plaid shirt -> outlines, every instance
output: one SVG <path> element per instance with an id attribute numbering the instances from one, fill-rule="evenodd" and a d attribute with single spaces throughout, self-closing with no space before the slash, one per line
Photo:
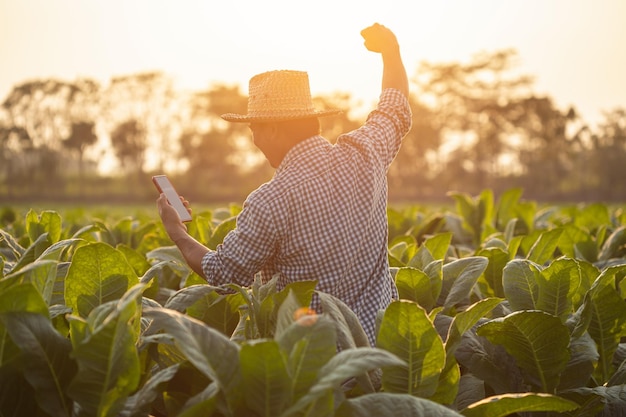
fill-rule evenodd
<path id="1" fill-rule="evenodd" d="M 290 282 L 304 280 L 317 280 L 316 290 L 329 293 L 344 301 L 357 315 L 371 343 L 375 346 L 375 319 L 378 310 L 386 308 L 393 298 L 397 298 L 397 290 L 389 272 L 387 247 L 388 231 L 386 210 L 387 200 L 387 171 L 411 125 L 411 114 L 408 100 L 396 89 L 386 89 L 381 95 L 379 104 L 362 127 L 339 137 L 334 146 L 321 136 L 311 137 L 299 143 L 288 152 L 272 179 L 249 195 L 237 220 L 237 226 L 215 250 L 207 253 L 202 262 L 203 271 L 209 283 L 215 285 L 235 282 L 243 286 L 251 286 L 256 272 L 272 275 L 279 273 L 278 289 Z M 312 307 L 319 312 L 319 300 L 315 297 Z"/>

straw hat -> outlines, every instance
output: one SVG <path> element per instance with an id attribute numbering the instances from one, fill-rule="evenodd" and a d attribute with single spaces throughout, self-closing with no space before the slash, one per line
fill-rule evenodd
<path id="1" fill-rule="evenodd" d="M 258 74 L 251 78 L 249 84 L 249 95 L 246 115 L 230 113 L 220 115 L 223 119 L 232 122 L 266 122 L 290 120 L 294 119 L 335 115 L 342 111 L 336 109 L 322 110 L 316 110 L 313 105 L 307 72 L 287 70 L 278 70 Z"/>

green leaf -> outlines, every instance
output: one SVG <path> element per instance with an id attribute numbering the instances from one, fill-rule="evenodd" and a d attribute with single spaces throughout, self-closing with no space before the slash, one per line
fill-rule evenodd
<path id="1" fill-rule="evenodd" d="M 370 342 L 356 314 L 341 300 L 327 293 L 318 292 L 321 307 L 324 312 L 335 324 L 337 336 L 337 343 L 343 349 L 359 347 L 370 347 Z"/>
<path id="2" fill-rule="evenodd" d="M 0 282 L 0 313 L 27 312 L 41 314 L 48 317 L 48 306 L 43 299 L 41 294 L 32 283 L 12 283 L 8 278 Z"/>
<path id="3" fill-rule="evenodd" d="M 464 311 L 457 314 L 452 320 L 445 343 L 446 363 L 438 384 L 437 391 L 431 398 L 441 404 L 453 404 L 459 390 L 460 372 L 455 356 L 455 352 L 461 341 L 462 335 L 473 326 L 485 315 L 501 302 L 501 299 L 493 298 L 488 298 L 480 301 L 472 305 Z"/>
<path id="4" fill-rule="evenodd" d="M 477 335 L 486 337 L 492 343 L 502 345 L 516 360 L 518 365 L 528 373 L 530 383 L 547 393 L 553 393 L 559 382 L 560 376 L 571 357 L 568 348 L 570 340 L 569 331 L 559 318 L 541 311 L 519 311 L 505 317 L 492 320 L 480 326 L 477 331 Z"/>
<path id="5" fill-rule="evenodd" d="M 443 305 L 445 310 L 449 310 L 459 304 L 466 302 L 472 290 L 478 279 L 485 270 L 489 262 L 487 258 L 480 256 L 474 256 L 455 260 L 443 266 L 443 284 L 441 293 L 439 297 L 439 304 L 444 298 Z"/>
<path id="6" fill-rule="evenodd" d="M 624 248 L 626 245 L 626 226 L 622 226 L 618 228 L 610 235 L 602 246 L 601 250 L 598 256 L 598 261 L 604 261 L 622 256 L 624 256 Z"/>
<path id="7" fill-rule="evenodd" d="M 44 211 L 38 215 L 31 208 L 26 216 L 26 229 L 32 244 L 43 234 L 47 232 L 50 243 L 55 243 L 59 241 L 61 234 L 62 222 L 59 213 L 52 211 Z"/>
<path id="8" fill-rule="evenodd" d="M 405 363 L 392 354 L 383 350 L 375 348 L 359 348 L 353 349 L 343 350 L 336 355 L 325 365 L 320 369 L 318 378 L 307 394 L 303 396 L 283 413 L 281 417 L 291 416 L 304 408 L 313 404 L 319 399 L 337 389 L 341 383 L 352 377 L 361 375 L 373 369 L 380 368 L 384 368 L 403 365 Z"/>
<path id="9" fill-rule="evenodd" d="M 139 301 L 145 286 L 138 284 L 125 293 L 118 301 L 106 303 L 94 308 L 86 319 L 73 315 L 68 316 L 70 324 L 70 335 L 73 347 L 72 354 L 78 365 L 78 372 L 68 388 L 68 394 L 80 405 L 82 412 L 92 416 L 114 416 L 123 409 L 126 398 L 138 388 L 140 377 L 140 365 L 136 344 L 138 340 L 141 311 L 139 307 Z"/>
<path id="10" fill-rule="evenodd" d="M 377 340 L 377 346 L 395 355 L 408 365 L 391 368 L 383 372 L 383 389 L 388 392 L 403 393 L 428 398 L 436 392 L 440 373 L 444 368 L 446 359 L 443 343 L 429 318 L 424 310 L 414 303 L 405 301 L 391 302 L 384 314 Z"/>
<path id="11" fill-rule="evenodd" d="M 541 274 L 540 267 L 531 261 L 524 259 L 516 259 L 507 263 L 503 270 L 503 290 L 511 308 L 513 311 L 530 310 L 536 310 L 539 297 L 539 278 Z"/>
<path id="12" fill-rule="evenodd" d="M 240 361 L 242 380 L 242 389 L 246 391 L 245 400 L 248 407 L 258 415 L 265 417 L 274 417 L 280 414 L 291 399 L 291 382 L 284 359 L 277 342 L 273 340 L 258 340 L 243 344 L 240 353 Z"/>
<path id="13" fill-rule="evenodd" d="M 471 305 L 465 311 L 458 313 L 453 319 L 445 342 L 446 358 L 454 358 L 454 353 L 460 342 L 463 335 L 475 325 L 480 319 L 484 317 L 499 304 L 504 300 L 497 298 L 485 298 Z"/>
<path id="14" fill-rule="evenodd" d="M 626 324 L 626 304 L 616 289 L 615 276 L 623 270 L 625 266 L 618 266 L 605 269 L 596 280 L 588 292 L 584 302 L 584 308 L 591 316 L 588 331 L 596 343 L 600 357 L 594 376 L 601 384 L 609 379 L 613 371 L 612 361 L 619 342 L 624 333 Z"/>
<path id="15" fill-rule="evenodd" d="M 344 401 L 335 414 L 336 417 L 370 417 L 387 416 L 420 417 L 424 416 L 433 417 L 460 417 L 463 415 L 442 405 L 427 399 L 419 398 L 406 394 L 380 393 L 365 395 Z"/>
<path id="16" fill-rule="evenodd" d="M 152 320 L 151 326 L 155 331 L 160 329 L 164 330 L 174 338 L 175 345 L 198 370 L 215 382 L 225 394 L 231 408 L 235 409 L 242 398 L 240 379 L 239 346 L 218 331 L 197 320 L 172 310 L 165 309 L 145 308 L 144 317 Z M 219 355 L 214 354 L 219 351 Z"/>
<path id="17" fill-rule="evenodd" d="M 542 265 L 554 258 L 554 254 L 559 242 L 560 237 L 563 232 L 563 228 L 556 228 L 542 233 L 532 246 L 527 256 L 528 259 L 540 265 Z"/>
<path id="18" fill-rule="evenodd" d="M 138 282 L 137 276 L 122 253 L 107 244 L 99 242 L 80 247 L 75 252 L 65 280 L 65 295 L 66 305 L 72 308 L 74 312 L 82 317 L 85 317 L 96 307 L 106 302 L 118 300 L 129 288 Z"/>
<path id="19" fill-rule="evenodd" d="M 557 396 L 543 393 L 529 393 L 513 394 L 514 393 L 489 397 L 473 404 L 460 412 L 464 417 L 504 417 L 512 415 L 516 413 L 549 411 L 556 412 L 565 412 L 575 410 L 579 407 L 577 403 Z"/>
<path id="20" fill-rule="evenodd" d="M 22 282 L 27 283 L 31 283 L 37 290 L 40 293 L 46 304 L 50 304 L 55 283 L 57 276 L 57 270 L 58 262 L 53 260 L 44 260 L 46 259 L 33 262 L 13 273 L 6 276 L 5 279 L 17 279 Z"/>
<path id="21" fill-rule="evenodd" d="M 591 244 L 593 239 L 589 232 L 582 229 L 572 224 L 567 224 L 562 227 L 563 232 L 560 238 L 558 247 L 564 255 L 570 258 L 577 258 L 576 246 L 582 244 Z"/>
<path id="22" fill-rule="evenodd" d="M 72 402 L 64 391 L 77 371 L 76 364 L 70 357 L 71 345 L 70 341 L 60 335 L 53 327 L 48 317 L 38 314 L 22 312 L 20 313 L 2 313 L 0 317 L 7 329 L 9 334 L 22 353 L 23 375 L 35 391 L 35 396 L 40 408 L 52 416 L 68 416 L 72 414 Z"/>
<path id="23" fill-rule="evenodd" d="M 295 322 L 298 311 L 308 311 L 308 307 L 302 305 L 294 294 L 293 290 L 289 290 L 286 298 L 279 304 L 276 321 L 275 337 L 278 338 L 291 324 Z M 299 310 L 303 308 L 305 310 Z"/>
<path id="24" fill-rule="evenodd" d="M 435 260 L 444 260 L 449 248 L 452 238 L 453 234 L 450 232 L 444 232 L 446 233 L 441 233 L 434 236 L 430 237 L 424 241 L 424 245 L 429 251 L 432 255 Z"/>
<path id="25" fill-rule="evenodd" d="M 292 381 L 291 391 L 295 401 L 307 393 L 317 380 L 320 369 L 337 353 L 335 331 L 332 321 L 325 315 L 319 315 L 314 321 L 308 318 L 294 322 L 278 336 L 277 341 L 287 357 L 287 365 Z"/>
<path id="26" fill-rule="evenodd" d="M 510 256 L 508 252 L 500 248 L 494 247 L 480 250 L 476 255 L 488 258 L 488 264 L 484 272 L 484 277 L 489 286 L 493 291 L 493 295 L 497 297 L 504 297 L 503 282 L 503 270 L 505 266 L 510 259 Z"/>
<path id="27" fill-rule="evenodd" d="M 599 354 L 595 343 L 587 331 L 579 337 L 572 338 L 570 342 L 570 347 L 571 357 L 566 367 L 561 376 L 558 388 L 558 392 L 565 390 L 586 386 L 588 385 L 599 358 Z"/>
<path id="28" fill-rule="evenodd" d="M 125 244 L 118 244 L 115 249 L 119 250 L 125 256 L 129 265 L 131 265 L 137 276 L 141 276 L 151 267 L 150 263 L 146 259 L 146 257 L 131 247 Z"/>
<path id="29" fill-rule="evenodd" d="M 433 283 L 428 275 L 423 271 L 410 267 L 400 267 L 396 275 L 395 280 L 399 295 L 399 299 L 409 300 L 417 303 L 428 311 L 434 308 L 441 288 L 441 281 Z"/>
<path id="30" fill-rule="evenodd" d="M 537 276 L 537 282 L 539 287 L 539 291 L 537 301 L 537 308 L 558 317 L 564 322 L 573 311 L 573 300 L 581 284 L 581 272 L 577 261 L 572 259 L 561 258 L 554 261 Z"/>
<path id="31" fill-rule="evenodd" d="M 36 241 L 31 244 L 25 251 L 12 268 L 11 272 L 15 272 L 18 271 L 27 265 L 33 262 L 37 259 L 50 247 L 51 243 L 49 239 L 49 235 L 47 233 L 43 233 L 38 237 Z"/>
<path id="32" fill-rule="evenodd" d="M 574 219 L 573 220 L 575 225 L 588 231 L 591 233 L 595 232 L 600 227 L 606 225 L 611 224 L 611 217 L 607 205 L 602 203 L 594 203 L 586 205 L 574 215 Z"/>
<path id="33" fill-rule="evenodd" d="M 502 193 L 496 206 L 496 226 L 500 229 L 506 225 L 512 220 L 516 220 L 518 203 L 523 193 L 523 188 L 511 188 Z"/>
<path id="34" fill-rule="evenodd" d="M 181 365 L 175 364 L 164 369 L 160 370 L 150 377 L 141 387 L 138 391 L 129 398 L 125 405 L 124 410 L 120 413 L 120 417 L 136 417 L 148 415 L 151 410 L 152 404 L 164 390 L 164 387 L 176 374 Z"/>

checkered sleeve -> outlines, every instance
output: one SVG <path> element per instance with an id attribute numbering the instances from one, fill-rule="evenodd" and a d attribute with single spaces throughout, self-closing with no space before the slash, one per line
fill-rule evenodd
<path id="1" fill-rule="evenodd" d="M 236 228 L 227 234 L 222 243 L 213 251 L 209 251 L 202 260 L 202 270 L 209 284 L 216 285 L 222 285 L 228 283 L 236 283 L 243 286 L 250 286 L 253 281 L 254 274 L 258 272 L 275 253 L 277 246 L 277 235 L 271 214 L 260 204 L 255 203 L 253 199 L 244 205 L 242 212 L 238 215 Z"/>
<path id="2" fill-rule="evenodd" d="M 398 89 L 385 89 L 381 94 L 379 103 L 376 109 L 369 114 L 366 123 L 361 127 L 338 138 L 338 143 L 349 144 L 358 148 L 371 159 L 378 160 L 386 170 L 395 157 L 400 148 L 402 139 L 410 130 L 412 118 L 410 107 L 408 100 Z"/>

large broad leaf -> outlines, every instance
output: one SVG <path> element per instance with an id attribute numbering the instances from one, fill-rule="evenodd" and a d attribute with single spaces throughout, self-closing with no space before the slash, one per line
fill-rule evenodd
<path id="1" fill-rule="evenodd" d="M 542 393 L 524 393 L 520 394 L 508 394 L 490 397 L 473 404 L 460 412 L 464 417 L 504 417 L 512 415 L 516 413 L 549 411 L 561 413 L 574 410 L 580 407 L 577 403 L 558 396 Z"/>
<path id="2" fill-rule="evenodd" d="M 53 327 L 50 321 L 46 316 L 32 313 L 21 312 L 15 313 L 0 314 L 0 319 L 6 327 L 11 338 L 21 351 L 21 361 L 25 378 L 34 389 L 37 402 L 42 410 L 52 416 L 70 416 L 72 409 L 72 402 L 68 397 L 65 390 L 76 372 L 76 363 L 70 358 L 71 344 L 67 338 L 61 336 Z"/>
<path id="3" fill-rule="evenodd" d="M 463 226 L 466 230 L 470 231 L 473 237 L 473 243 L 477 246 L 481 242 L 484 235 L 490 234 L 492 228 L 494 202 L 493 201 L 493 192 L 490 190 L 484 190 L 480 195 L 473 199 L 470 195 L 463 193 L 451 192 L 447 194 L 455 199 L 457 212 L 460 214 L 463 220 Z"/>
<path id="4" fill-rule="evenodd" d="M 414 303 L 405 301 L 397 301 L 390 304 L 385 311 L 378 336 L 377 343 L 378 347 L 392 353 L 407 363 L 405 366 L 399 366 L 386 370 L 383 375 L 383 389 L 388 392 L 399 393 L 405 393 L 426 398 L 432 396 L 436 391 L 440 374 L 444 368 L 446 360 L 443 342 L 424 310 Z"/>
<path id="5" fill-rule="evenodd" d="M 256 340 L 243 345 L 240 352 L 240 361 L 242 380 L 242 389 L 246 392 L 245 399 L 246 405 L 259 416 L 266 417 L 276 417 L 291 401 L 291 381 L 284 358 L 277 342 L 272 340 Z"/>
<path id="6" fill-rule="evenodd" d="M 554 258 L 554 254 L 559 242 L 560 237 L 563 231 L 562 227 L 542 232 L 539 237 L 530 249 L 530 250 L 526 258 L 540 265 L 542 265 Z"/>
<path id="7" fill-rule="evenodd" d="M 25 221 L 27 232 L 32 243 L 36 241 L 42 234 L 47 233 L 50 243 L 55 243 L 59 241 L 61 234 L 62 223 L 60 214 L 55 211 L 44 211 L 38 215 L 32 209 L 27 213 Z"/>
<path id="8" fill-rule="evenodd" d="M 243 398 L 243 391 L 241 393 L 239 353 L 240 347 L 218 331 L 197 320 L 172 310 L 165 309 L 145 308 L 143 316 L 152 320 L 151 327 L 152 331 L 163 330 L 173 337 L 176 346 L 193 365 L 202 373 L 217 383 L 219 387 L 225 394 L 230 407 L 234 410 L 238 407 Z"/>
<path id="9" fill-rule="evenodd" d="M 529 374 L 529 382 L 546 393 L 553 393 L 559 382 L 561 374 L 565 368 L 570 357 L 568 348 L 570 341 L 569 329 L 557 317 L 541 311 L 519 311 L 505 317 L 492 320 L 480 326 L 477 331 L 477 335 L 486 337 L 493 343 L 502 345 L 516 360 L 518 365 Z"/>
<path id="10" fill-rule="evenodd" d="M 335 416 L 340 417 L 370 417 L 387 416 L 420 417 L 424 416 L 433 417 L 461 417 L 461 414 L 435 402 L 425 399 L 412 396 L 407 394 L 377 393 L 358 397 L 344 401 L 336 412 Z"/>
<path id="11" fill-rule="evenodd" d="M 175 364 L 157 372 L 148 379 L 136 393 L 131 396 L 125 404 L 124 409 L 118 417 L 138 417 L 148 415 L 150 411 L 152 403 L 156 400 L 163 390 L 163 386 L 169 382 L 176 374 L 180 366 Z"/>
<path id="12" fill-rule="evenodd" d="M 624 255 L 624 249 L 623 249 L 626 244 L 626 226 L 621 226 L 614 231 L 607 239 L 603 245 L 601 250 L 598 256 L 598 260 L 603 261 L 609 260 L 609 259 L 622 256 Z"/>
<path id="13" fill-rule="evenodd" d="M 558 246 L 561 252 L 566 256 L 572 258 L 577 258 L 578 254 L 576 251 L 576 246 L 582 244 L 587 245 L 592 243 L 593 238 L 589 231 L 586 231 L 572 224 L 567 224 L 562 227 L 563 231 L 559 240 L 559 244 Z"/>
<path id="14" fill-rule="evenodd" d="M 605 269 L 596 280 L 588 292 L 584 302 L 584 315 L 590 315 L 588 331 L 597 345 L 600 358 L 594 374 L 599 383 L 604 383 L 609 379 L 613 371 L 612 359 L 626 328 L 626 305 L 616 288 L 616 274 L 621 273 L 625 266 L 618 266 Z"/>
<path id="15" fill-rule="evenodd" d="M 96 307 L 106 302 L 119 300 L 129 288 L 138 282 L 137 276 L 122 253 L 107 244 L 98 242 L 78 248 L 73 257 L 65 282 L 65 295 L 66 305 L 72 308 L 75 314 L 85 318 Z"/>
<path id="16" fill-rule="evenodd" d="M 429 251 L 432 255 L 435 260 L 444 260 L 449 248 L 452 238 L 453 234 L 450 232 L 443 232 L 445 233 L 440 233 L 426 239 L 423 244 Z"/>
<path id="17" fill-rule="evenodd" d="M 41 314 L 48 317 L 48 307 L 40 293 L 31 282 L 23 283 L 15 279 L 6 279 L 0 281 L 0 313 L 23 312 L 27 312 Z"/>
<path id="18" fill-rule="evenodd" d="M 516 259 L 507 263 L 503 271 L 503 289 L 506 297 L 512 310 L 516 311 L 527 310 L 536 310 L 539 296 L 539 277 L 541 273 L 540 267 L 529 260 Z"/>
<path id="19" fill-rule="evenodd" d="M 486 257 L 479 256 L 460 258 L 443 266 L 443 284 L 438 303 L 444 307 L 444 311 L 448 311 L 458 304 L 466 303 L 472 290 L 478 279 L 484 273 L 489 261 Z"/>
<path id="20" fill-rule="evenodd" d="M 57 270 L 58 262 L 54 260 L 47 260 L 37 260 L 20 269 L 18 271 L 8 275 L 4 278 L 9 279 L 17 278 L 22 282 L 31 283 L 39 292 L 46 303 L 46 304 L 50 304 L 55 283 L 57 276 Z"/>
<path id="21" fill-rule="evenodd" d="M 432 399 L 441 404 L 453 404 L 459 388 L 460 372 L 455 356 L 456 349 L 459 345 L 463 334 L 474 326 L 477 322 L 503 300 L 496 298 L 488 298 L 480 301 L 472 305 L 466 310 L 457 314 L 452 320 L 447 335 L 445 343 L 446 359 L 446 363 L 439 379 L 437 390 Z"/>
<path id="22" fill-rule="evenodd" d="M 288 358 L 287 363 L 289 373 L 292 379 L 292 386 L 290 390 L 293 394 L 294 401 L 305 395 L 316 382 L 320 370 L 336 353 L 337 346 L 334 326 L 332 321 L 325 315 L 311 317 L 304 317 L 293 323 L 283 331 L 277 339 L 282 350 Z"/>
<path id="23" fill-rule="evenodd" d="M 138 284 L 127 292 L 116 302 L 111 302 L 98 306 L 90 313 L 86 320 L 77 316 L 68 316 L 70 324 L 70 332 L 73 348 L 72 354 L 78 364 L 78 372 L 68 389 L 68 393 L 80 406 L 83 413 L 93 416 L 114 416 L 121 411 L 128 396 L 138 387 L 140 376 L 140 365 L 136 344 L 138 340 L 141 312 L 139 306 L 144 285 Z"/>
<path id="24" fill-rule="evenodd" d="M 537 309 L 547 312 L 558 317 L 564 322 L 573 311 L 573 299 L 581 284 L 581 273 L 580 268 L 576 260 L 563 258 L 554 261 L 537 276 L 537 281 L 539 288 L 537 303 Z"/>
<path id="25" fill-rule="evenodd" d="M 570 347 L 571 357 L 561 377 L 560 383 L 558 387 L 558 392 L 563 390 L 586 386 L 588 385 L 599 358 L 599 354 L 595 343 L 587 331 L 578 337 L 570 339 Z"/>
<path id="26" fill-rule="evenodd" d="M 441 289 L 441 279 L 437 280 L 432 280 L 430 276 L 421 270 L 410 267 L 401 267 L 398 271 L 395 277 L 395 281 L 398 291 L 400 299 L 412 301 L 417 303 L 428 311 L 432 310 L 435 306 L 437 300 Z M 438 261 L 440 265 L 442 261 Z"/>
<path id="27" fill-rule="evenodd" d="M 51 245 L 48 233 L 43 233 L 28 247 L 12 268 L 11 272 L 16 272 L 23 268 L 27 265 L 33 262 L 41 256 Z"/>
<path id="28" fill-rule="evenodd" d="M 625 411 L 624 402 L 626 395 L 626 386 L 622 384 L 613 386 L 597 386 L 590 388 L 586 387 L 582 387 L 566 391 L 559 395 L 578 403 L 583 411 L 587 412 L 576 415 L 609 417 L 618 416 L 623 416 Z"/>
<path id="29" fill-rule="evenodd" d="M 35 395 L 34 389 L 25 379 L 19 364 L 12 364 L 0 367 L 0 415 L 5 416 L 17 417 L 26 416 L 36 416 L 41 414 L 41 410 L 33 399 Z"/>
<path id="30" fill-rule="evenodd" d="M 503 270 L 505 266 L 510 259 L 510 254 L 501 248 L 495 247 L 490 247 L 479 251 L 477 255 L 484 257 L 488 259 L 488 264 L 484 272 L 484 279 L 488 284 L 492 291 L 491 294 L 496 297 L 504 297 L 503 282 Z"/>
<path id="31" fill-rule="evenodd" d="M 239 315 L 236 304 L 230 302 L 235 295 L 228 295 L 220 294 L 215 290 L 218 288 L 203 284 L 199 284 L 186 287 L 178 291 L 170 297 L 164 307 L 184 313 L 192 317 L 200 320 L 230 337 L 236 326 L 239 320 Z"/>
<path id="32" fill-rule="evenodd" d="M 337 336 L 337 344 L 343 349 L 358 347 L 369 347 L 370 345 L 368 338 L 356 314 L 341 300 L 327 293 L 318 292 L 321 307 L 325 314 L 335 323 Z"/>
<path id="33" fill-rule="evenodd" d="M 404 362 L 392 354 L 383 350 L 375 348 L 359 348 L 353 349 L 343 350 L 336 355 L 325 365 L 320 369 L 316 383 L 311 387 L 308 393 L 303 396 L 294 404 L 281 414 L 281 417 L 285 417 L 295 415 L 301 410 L 313 404 L 321 398 L 335 391 L 343 382 L 352 377 L 360 375 L 377 368 L 385 368 L 405 365 Z"/>

